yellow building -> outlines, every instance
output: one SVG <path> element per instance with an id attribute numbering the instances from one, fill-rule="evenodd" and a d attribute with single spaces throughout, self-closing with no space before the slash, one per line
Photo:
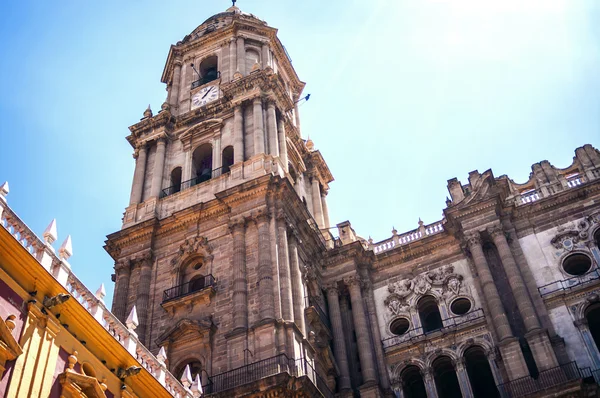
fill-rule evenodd
<path id="1" fill-rule="evenodd" d="M 191 383 L 184 388 L 167 370 L 164 355 L 154 356 L 140 343 L 135 332 L 137 317 L 134 310 L 124 326 L 107 308 L 103 302 L 104 292 L 103 286 L 94 294 L 77 279 L 67 261 L 72 251 L 69 236 L 56 254 L 52 245 L 56 238 L 56 221 L 51 223 L 40 240 L 7 205 L 8 183 L 0 187 L 0 300 L 0 397 L 170 397 L 191 398 L 199 395 L 195 384 Z"/>

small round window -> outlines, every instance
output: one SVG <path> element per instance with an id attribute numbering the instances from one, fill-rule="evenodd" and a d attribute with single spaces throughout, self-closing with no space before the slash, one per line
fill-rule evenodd
<path id="1" fill-rule="evenodd" d="M 408 331 L 410 324 L 407 318 L 399 318 L 395 320 L 394 320 L 390 326 L 390 330 L 393 334 L 398 335 L 402 335 L 404 334 Z"/>
<path id="2" fill-rule="evenodd" d="M 463 315 L 467 313 L 471 308 L 471 303 L 469 299 L 465 298 L 459 298 L 455 300 L 454 300 L 451 305 L 451 310 L 454 314 L 459 315 Z"/>
<path id="3" fill-rule="evenodd" d="M 563 262 L 563 269 L 569 274 L 575 276 L 579 276 L 584 274 L 589 271 L 592 265 L 591 260 L 587 255 L 579 253 L 575 253 L 567 257 Z"/>

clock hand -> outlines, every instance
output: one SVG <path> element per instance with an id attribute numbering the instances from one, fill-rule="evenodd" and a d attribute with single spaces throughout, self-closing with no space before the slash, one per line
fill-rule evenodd
<path id="1" fill-rule="evenodd" d="M 204 95 L 201 99 L 203 99 L 212 91 L 213 87 L 211 87 Z"/>

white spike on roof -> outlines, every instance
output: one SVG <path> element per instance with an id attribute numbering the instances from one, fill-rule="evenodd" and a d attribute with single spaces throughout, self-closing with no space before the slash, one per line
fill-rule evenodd
<path id="1" fill-rule="evenodd" d="M 103 301 L 103 299 L 106 295 L 105 287 L 103 283 L 102 282 L 100 286 L 98 289 L 95 293 L 96 298 L 97 298 L 102 301 Z"/>
<path id="2" fill-rule="evenodd" d="M 191 390 L 194 395 L 194 397 L 200 397 L 203 395 L 202 382 L 200 378 L 200 374 L 197 374 L 192 385 Z"/>
<path id="3" fill-rule="evenodd" d="M 48 245 L 52 245 L 57 239 L 57 230 L 56 219 L 53 219 L 51 222 L 44 231 L 43 233 L 43 237 L 45 241 Z"/>
<path id="4" fill-rule="evenodd" d="M 71 236 L 69 234 L 59 249 L 59 255 L 62 259 L 67 260 L 71 257 L 73 253 Z"/>
<path id="5" fill-rule="evenodd" d="M 9 185 L 7 181 L 0 185 L 0 200 L 6 201 L 5 196 L 8 195 L 9 191 Z"/>
<path id="6" fill-rule="evenodd" d="M 138 316 L 137 313 L 136 306 L 134 305 L 128 317 L 127 318 L 125 323 L 129 330 L 135 330 L 139 324 Z"/>
<path id="7" fill-rule="evenodd" d="M 161 347 L 156 357 L 160 362 L 164 363 L 167 358 L 166 352 L 164 347 Z"/>
<path id="8" fill-rule="evenodd" d="M 189 364 L 186 366 L 182 376 L 181 379 L 182 384 L 187 388 L 188 388 L 192 385 L 193 381 Z"/>

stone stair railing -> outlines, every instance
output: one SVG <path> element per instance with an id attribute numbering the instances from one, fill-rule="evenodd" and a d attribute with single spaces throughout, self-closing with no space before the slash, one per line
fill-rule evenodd
<path id="1" fill-rule="evenodd" d="M 376 255 L 392 249 L 398 246 L 402 246 L 431 235 L 437 234 L 444 231 L 443 225 L 443 221 L 438 221 L 428 225 L 424 225 L 422 221 L 419 219 L 419 227 L 416 229 L 399 235 L 395 229 L 392 230 L 392 237 L 376 243 L 369 239 L 369 249 L 373 251 Z"/>

